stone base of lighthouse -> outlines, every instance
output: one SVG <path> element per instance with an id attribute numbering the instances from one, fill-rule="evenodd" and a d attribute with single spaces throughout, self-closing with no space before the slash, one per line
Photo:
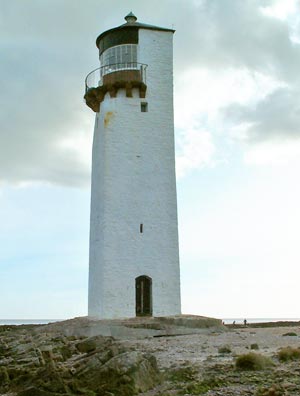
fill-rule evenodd
<path id="1" fill-rule="evenodd" d="M 111 336 L 117 339 L 141 339 L 151 337 L 173 336 L 177 335 L 200 334 L 214 330 L 222 331 L 226 331 L 226 327 L 222 325 L 222 320 L 218 319 L 194 315 L 174 315 L 176 316 L 158 317 L 143 317 L 127 319 L 101 320 L 91 317 L 81 317 L 48 325 L 57 330 L 62 330 L 65 334 L 69 335 L 89 337 L 100 335 L 105 336 Z"/>

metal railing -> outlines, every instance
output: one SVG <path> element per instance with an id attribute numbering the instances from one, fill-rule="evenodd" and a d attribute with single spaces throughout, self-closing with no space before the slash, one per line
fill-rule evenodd
<path id="1" fill-rule="evenodd" d="M 126 63 L 122 62 L 124 63 L 119 63 L 107 65 L 95 69 L 88 74 L 85 80 L 85 93 L 91 88 L 95 88 L 99 86 L 103 85 L 103 76 L 114 72 L 119 71 L 135 70 L 140 71 L 140 77 L 142 82 L 146 84 L 146 69 L 148 65 L 140 63 L 134 62 Z"/>

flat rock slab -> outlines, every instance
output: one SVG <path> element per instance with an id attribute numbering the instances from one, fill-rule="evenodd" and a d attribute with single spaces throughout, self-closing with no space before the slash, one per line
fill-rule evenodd
<path id="1" fill-rule="evenodd" d="M 159 317 L 139 317 L 124 319 L 103 320 L 91 317 L 81 317 L 68 320 L 47 325 L 47 332 L 55 331 L 59 331 L 68 336 L 85 336 L 89 337 L 98 335 L 107 336 L 111 336 L 117 339 L 141 339 L 149 337 L 156 337 L 171 336 L 202 333 L 208 330 L 212 331 L 216 330 L 221 331 L 226 331 L 225 327 L 220 319 L 209 318 L 201 316 L 191 315 L 175 315 L 177 316 Z M 40 326 L 41 331 L 43 326 Z"/>

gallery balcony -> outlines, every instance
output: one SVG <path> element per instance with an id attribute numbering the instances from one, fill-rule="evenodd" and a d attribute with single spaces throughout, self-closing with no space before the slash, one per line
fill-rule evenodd
<path id="1" fill-rule="evenodd" d="M 116 97 L 119 89 L 125 89 L 126 97 L 133 97 L 132 89 L 137 88 L 139 91 L 139 98 L 145 98 L 146 91 L 147 87 L 146 82 L 146 72 L 147 64 L 136 63 L 120 63 L 103 66 L 94 70 L 88 74 L 85 80 L 85 94 L 84 98 L 88 106 L 95 112 L 99 112 L 101 102 L 103 101 L 106 94 L 108 92 L 111 98 Z"/>

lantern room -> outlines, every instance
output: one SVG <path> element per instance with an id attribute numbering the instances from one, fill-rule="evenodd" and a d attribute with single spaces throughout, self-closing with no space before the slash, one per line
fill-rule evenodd
<path id="1" fill-rule="evenodd" d="M 90 72 L 86 78 L 85 85 L 85 97 L 86 103 L 94 112 L 99 112 L 101 103 L 108 92 L 111 98 L 117 97 L 116 96 L 119 89 L 125 89 L 126 93 L 126 97 L 132 97 L 134 88 L 138 89 L 140 98 L 145 98 L 147 86 L 146 83 L 146 71 L 147 65 L 138 62 L 138 32 L 142 24 L 136 23 L 137 18 L 131 13 L 125 17 L 126 23 L 117 28 L 111 29 L 103 33 L 97 38 L 96 43 L 99 50 L 100 67 Z"/>

